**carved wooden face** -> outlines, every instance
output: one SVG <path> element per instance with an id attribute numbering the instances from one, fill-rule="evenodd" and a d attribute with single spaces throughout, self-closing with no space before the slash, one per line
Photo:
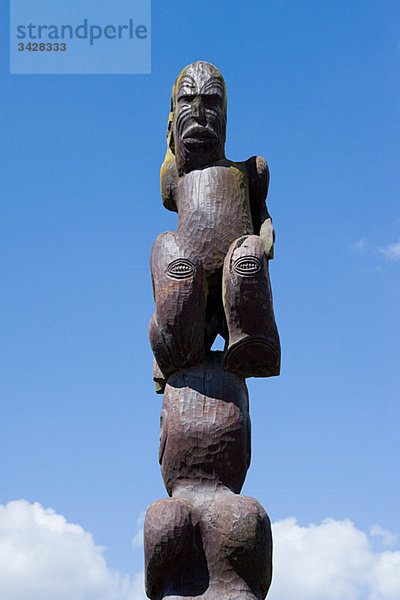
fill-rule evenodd
<path id="1" fill-rule="evenodd" d="M 185 68 L 180 75 L 174 87 L 173 102 L 174 117 L 173 122 L 173 128 L 174 148 L 177 166 L 180 172 L 188 172 L 216 161 L 224 157 L 224 152 L 226 121 L 226 93 L 224 80 L 219 72 L 213 65 L 203 62 L 196 62 Z"/>

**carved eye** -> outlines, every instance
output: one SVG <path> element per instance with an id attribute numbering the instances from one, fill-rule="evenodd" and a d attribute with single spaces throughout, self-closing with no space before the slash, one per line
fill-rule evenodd
<path id="1" fill-rule="evenodd" d="M 248 256 L 246 257 L 240 257 L 234 262 L 233 269 L 236 273 L 242 276 L 252 276 L 256 274 L 262 270 L 262 265 L 261 260 L 254 256 Z"/>
<path id="2" fill-rule="evenodd" d="M 195 98 L 195 94 L 181 94 L 180 96 L 179 94 L 178 101 L 179 103 L 183 103 L 190 104 L 193 100 Z"/>
<path id="3" fill-rule="evenodd" d="M 222 98 L 217 94 L 206 94 L 202 96 L 204 101 L 204 103 L 207 107 L 212 108 L 219 106 L 221 104 Z"/>
<path id="4" fill-rule="evenodd" d="M 195 271 L 195 266 L 189 260 L 185 259 L 176 259 L 168 265 L 166 272 L 168 276 L 177 279 L 183 279 L 188 278 L 193 276 Z"/>

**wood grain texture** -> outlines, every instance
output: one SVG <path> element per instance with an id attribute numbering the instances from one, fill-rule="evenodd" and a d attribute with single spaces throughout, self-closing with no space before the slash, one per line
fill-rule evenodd
<path id="1" fill-rule="evenodd" d="M 247 377 L 251 376 L 262 377 L 280 374 L 280 342 L 273 312 L 272 297 L 268 271 L 268 261 L 266 257 L 262 239 L 258 236 L 253 235 L 243 237 L 233 243 L 225 259 L 223 278 L 223 298 L 229 333 L 229 344 L 224 357 L 224 368 L 228 369 Z"/>
<path id="2" fill-rule="evenodd" d="M 217 490 L 212 495 L 197 494 L 189 500 L 174 497 L 157 501 L 148 508 L 144 525 L 146 576 L 146 593 L 151 599 L 170 598 L 192 598 L 214 600 L 222 598 L 260 600 L 265 597 L 270 586 L 272 574 L 272 540 L 270 522 L 266 512 L 254 498 L 234 494 L 228 490 Z"/>
<path id="3" fill-rule="evenodd" d="M 244 378 L 221 369 L 222 352 L 208 353 L 206 362 L 202 365 L 181 370 L 168 378 L 161 415 L 159 459 L 164 482 L 171 497 L 156 502 L 147 509 L 145 525 L 146 592 L 153 600 L 173 595 L 180 598 L 198 596 L 215 600 L 219 597 L 263 599 L 269 587 L 272 571 L 272 539 L 269 519 L 261 505 L 252 498 L 239 495 L 250 461 L 250 422 L 247 391 Z"/>
<path id="4" fill-rule="evenodd" d="M 181 486 L 189 487 L 210 486 L 214 488 L 223 485 L 238 494 L 243 484 L 250 461 L 250 424 L 248 394 L 244 379 L 235 374 L 223 370 L 221 364 L 222 352 L 211 352 L 207 358 L 207 362 L 189 369 L 183 369 L 169 377 L 164 394 L 161 418 L 159 459 L 164 482 L 170 496 Z"/>

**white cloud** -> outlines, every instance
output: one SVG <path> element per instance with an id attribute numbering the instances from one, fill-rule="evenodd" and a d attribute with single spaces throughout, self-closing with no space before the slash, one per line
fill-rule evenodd
<path id="1" fill-rule="evenodd" d="M 383 247 L 379 248 L 379 250 L 382 254 L 388 258 L 393 260 L 400 259 L 400 238 L 397 242 L 390 244 L 387 245 Z"/>
<path id="2" fill-rule="evenodd" d="M 148 600 L 144 590 L 145 590 L 144 571 L 136 572 L 131 588 L 132 588 L 131 595 L 132 600 Z"/>
<path id="3" fill-rule="evenodd" d="M 384 246 L 378 247 L 368 242 L 367 238 L 362 238 L 351 244 L 351 248 L 355 251 L 361 255 L 377 254 L 380 253 L 384 255 L 387 259 L 394 260 L 400 259 L 400 238 L 398 241 Z"/>
<path id="4" fill-rule="evenodd" d="M 381 538 L 382 542 L 385 547 L 392 547 L 396 542 L 398 538 L 398 535 L 388 531 L 384 529 L 378 525 L 373 525 L 370 529 L 370 536 Z"/>
<path id="5" fill-rule="evenodd" d="M 133 547 L 136 548 L 141 548 L 143 547 L 144 539 L 143 540 L 144 533 L 143 524 L 144 526 L 145 513 L 146 512 L 142 511 L 139 516 L 137 520 L 137 531 L 131 541 Z"/>
<path id="6" fill-rule="evenodd" d="M 45 509 L 38 503 L 31 504 L 23 499 L 0 507 L 0 598 L 14 600 L 145 600 L 143 575 L 141 571 L 132 577 L 115 572 L 108 568 L 103 555 L 103 548 L 95 544 L 91 535 L 78 525 L 69 523 L 52 509 Z M 272 586 L 267 600 L 386 600 L 400 600 L 400 551 L 386 550 L 396 542 L 396 536 L 376 525 L 371 528 L 369 536 L 356 528 L 352 522 L 327 519 L 318 525 L 299 526 L 293 517 L 273 523 L 274 545 L 274 574 Z M 144 515 L 139 515 L 138 531 L 132 544 L 138 546 Z M 382 551 L 375 551 L 372 546 L 381 543 Z"/>
<path id="7" fill-rule="evenodd" d="M 274 577 L 268 600 L 322 600 L 400 600 L 400 551 L 374 552 L 367 534 L 357 529 L 350 520 L 336 521 L 332 519 L 326 519 L 319 525 L 311 524 L 307 527 L 300 527 L 294 518 L 289 518 L 273 524 L 274 540 Z"/>
<path id="8" fill-rule="evenodd" d="M 143 577 L 139 572 L 133 580 L 109 569 L 103 555 L 103 548 L 95 544 L 91 534 L 87 532 L 79 525 L 68 523 L 65 518 L 51 509 L 45 509 L 38 503 L 31 504 L 25 500 L 17 500 L 0 507 L 0 598 L 13 600 L 144 600 Z"/>

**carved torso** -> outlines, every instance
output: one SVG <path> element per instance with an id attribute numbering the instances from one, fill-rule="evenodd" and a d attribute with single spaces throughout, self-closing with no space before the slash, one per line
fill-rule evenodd
<path id="1" fill-rule="evenodd" d="M 191 172 L 179 178 L 178 184 L 175 192 L 175 199 L 178 210 L 178 220 L 177 231 L 191 240 L 196 244 L 196 250 L 205 270 L 207 275 L 211 275 L 222 268 L 224 259 L 232 242 L 242 236 L 254 233 L 250 209 L 248 177 L 244 169 L 239 168 L 237 164 L 230 161 L 224 160 Z"/>
<path id="2" fill-rule="evenodd" d="M 223 485 L 237 493 L 240 492 L 250 460 L 250 418 L 248 412 L 248 395 L 246 386 L 242 378 L 232 373 L 220 370 L 222 353 L 214 352 L 206 363 L 174 374 L 169 378 L 164 396 L 161 426 L 159 459 L 166 488 L 170 494 L 181 483 L 190 488 L 197 482 L 214 482 L 214 486 Z"/>

